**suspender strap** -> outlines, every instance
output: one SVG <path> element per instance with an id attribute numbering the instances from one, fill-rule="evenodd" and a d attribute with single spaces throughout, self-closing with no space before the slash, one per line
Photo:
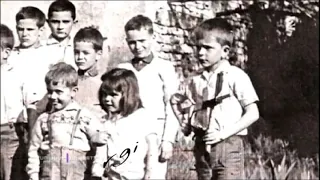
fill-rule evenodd
<path id="1" fill-rule="evenodd" d="M 76 119 L 75 117 L 75 122 L 73 126 L 71 137 L 69 145 L 71 146 L 73 143 L 73 139 L 78 125 L 80 121 L 80 115 L 79 117 L 81 110 L 80 108 L 77 112 Z"/>

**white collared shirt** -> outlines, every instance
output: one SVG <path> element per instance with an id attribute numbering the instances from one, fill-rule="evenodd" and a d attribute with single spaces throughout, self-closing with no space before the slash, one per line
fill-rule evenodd
<path id="1" fill-rule="evenodd" d="M 74 56 L 74 52 L 73 39 L 70 37 L 61 42 L 57 41 L 51 34 L 46 41 L 41 43 L 47 48 L 48 53 L 48 57 L 52 60 L 50 60 L 52 63 L 53 64 L 60 62 L 64 62 L 73 66 L 76 70 L 78 69 L 75 63 Z"/>
<path id="2" fill-rule="evenodd" d="M 219 66 L 214 72 L 210 72 L 205 71 L 201 74 L 193 77 L 187 89 L 186 93 L 189 98 L 196 103 L 200 103 L 205 100 L 209 100 L 215 98 L 216 83 L 217 79 L 217 74 L 221 72 L 223 73 L 223 80 L 221 92 L 217 94 L 217 99 L 229 94 L 231 96 L 222 100 L 223 101 L 207 112 L 209 120 L 207 119 L 201 119 L 201 116 L 196 116 L 195 122 L 191 122 L 195 126 L 203 126 L 208 125 L 212 129 L 219 131 L 232 125 L 239 121 L 242 116 L 244 107 L 259 100 L 254 88 L 248 75 L 244 71 L 239 68 L 235 66 L 231 66 L 228 61 L 223 61 Z M 247 135 L 247 129 L 245 129 L 237 134 L 239 135 Z M 204 90 L 206 87 L 208 90 L 208 97 L 204 97 Z M 202 122 L 207 122 L 203 124 Z"/>
<path id="3" fill-rule="evenodd" d="M 11 123 L 15 123 L 19 114 L 23 108 L 22 97 L 21 91 L 20 90 L 19 77 L 15 75 L 12 70 L 14 68 L 8 64 L 5 64 L 1 65 L 1 118 L 1 124 Z"/>
<path id="4" fill-rule="evenodd" d="M 18 47 L 13 49 L 7 62 L 12 65 L 13 69 L 13 73 L 15 73 L 19 78 L 20 82 L 20 86 L 23 97 L 23 103 L 26 108 L 29 105 L 34 103 L 42 98 L 46 93 L 45 75 L 49 70 L 50 66 L 50 62 L 47 58 L 47 54 L 48 54 L 46 50 L 43 46 L 39 46 L 34 48 L 22 49 Z"/>
<path id="5" fill-rule="evenodd" d="M 176 73 L 174 67 L 170 61 L 160 59 L 155 55 L 152 61 L 144 67 L 139 71 L 135 69 L 131 62 L 123 63 L 118 65 L 118 67 L 130 70 L 134 72 L 138 80 L 140 97 L 142 101 L 144 107 L 153 114 L 156 118 L 164 120 L 166 121 L 159 120 L 159 135 L 162 136 L 162 140 L 170 141 L 171 142 L 175 142 L 175 138 L 179 127 L 179 123 L 174 114 L 171 107 L 169 101 L 172 95 L 177 92 L 178 86 L 178 78 Z M 164 127 L 163 123 L 166 123 L 165 128 Z M 167 104 L 164 103 L 166 100 Z"/>

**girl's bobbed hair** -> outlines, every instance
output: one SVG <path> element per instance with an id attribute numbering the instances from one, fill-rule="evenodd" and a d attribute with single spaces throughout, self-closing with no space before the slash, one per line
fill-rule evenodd
<path id="1" fill-rule="evenodd" d="M 122 93 L 122 97 L 120 101 L 120 114 L 124 117 L 125 117 L 131 114 L 138 109 L 142 107 L 142 102 L 140 98 L 139 90 L 138 81 L 134 73 L 130 70 L 119 68 L 114 68 L 101 76 L 102 83 L 99 90 L 99 100 L 101 108 L 108 113 L 108 111 L 104 103 L 104 98 L 109 94 L 116 92 L 114 91 Z"/>

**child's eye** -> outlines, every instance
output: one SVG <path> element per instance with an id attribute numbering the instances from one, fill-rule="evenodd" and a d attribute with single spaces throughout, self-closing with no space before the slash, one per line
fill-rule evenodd
<path id="1" fill-rule="evenodd" d="M 68 20 L 63 20 L 65 21 L 61 21 L 66 24 L 71 22 Z"/>
<path id="2" fill-rule="evenodd" d="M 50 20 L 51 23 L 59 23 L 59 21 L 57 20 Z"/>

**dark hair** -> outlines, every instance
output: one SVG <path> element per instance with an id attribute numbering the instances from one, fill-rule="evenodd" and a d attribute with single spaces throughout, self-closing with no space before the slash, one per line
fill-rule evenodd
<path id="1" fill-rule="evenodd" d="M 37 23 L 36 23 L 39 28 L 44 26 L 46 21 L 46 18 L 44 13 L 39 9 L 35 7 L 31 6 L 27 6 L 20 9 L 20 10 L 16 15 L 16 24 L 19 21 L 23 19 L 33 19 L 37 21 Z"/>
<path id="2" fill-rule="evenodd" d="M 233 42 L 233 36 L 232 27 L 225 19 L 217 18 L 214 18 L 206 20 L 205 21 L 201 23 L 195 28 L 193 32 L 194 40 L 204 39 L 204 33 L 211 32 L 213 36 L 214 34 L 217 41 L 218 43 L 223 46 L 226 45 L 231 46 Z"/>
<path id="3" fill-rule="evenodd" d="M 1 24 L 0 34 L 1 42 L 1 48 L 3 49 L 7 48 L 12 49 L 14 45 L 14 36 L 12 30 L 10 28 L 3 24 Z"/>
<path id="4" fill-rule="evenodd" d="M 73 3 L 68 0 L 57 0 L 53 2 L 49 7 L 48 14 L 48 18 L 50 19 L 52 15 L 53 12 L 56 12 L 67 11 L 71 12 L 71 15 L 74 21 L 76 18 L 76 9 Z"/>
<path id="5" fill-rule="evenodd" d="M 153 24 L 150 18 L 147 17 L 142 15 L 138 15 L 133 17 L 126 23 L 125 28 L 125 32 L 132 30 L 140 30 L 142 28 L 147 28 L 149 33 L 149 34 L 153 34 L 154 30 L 153 29 Z"/>
<path id="6" fill-rule="evenodd" d="M 99 92 L 99 101 L 102 108 L 104 111 L 108 112 L 105 106 L 104 107 L 104 102 L 103 100 L 107 94 L 109 94 L 115 91 L 120 93 L 122 94 L 122 98 L 120 101 L 120 114 L 124 117 L 125 117 L 131 114 L 138 109 L 142 107 L 142 102 L 140 98 L 139 90 L 138 81 L 134 73 L 130 70 L 123 69 L 119 68 L 114 68 L 101 76 L 101 79 L 103 82 L 100 87 Z"/>
<path id="7" fill-rule="evenodd" d="M 45 81 L 46 85 L 52 84 L 56 84 L 61 83 L 59 82 L 65 83 L 66 87 L 73 88 L 71 87 L 76 87 L 78 84 L 78 74 L 76 70 L 70 65 L 65 63 L 66 62 L 59 62 L 52 66 L 45 76 Z"/>
<path id="8" fill-rule="evenodd" d="M 77 42 L 88 42 L 93 44 L 93 47 L 96 51 L 104 49 L 103 48 L 103 37 L 101 33 L 96 28 L 92 27 L 87 27 L 80 29 L 76 34 L 74 38 L 74 44 Z"/>

